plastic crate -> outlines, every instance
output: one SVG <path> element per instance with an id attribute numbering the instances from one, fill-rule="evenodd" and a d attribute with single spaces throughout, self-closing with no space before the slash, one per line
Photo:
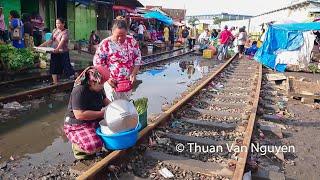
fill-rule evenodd
<path id="1" fill-rule="evenodd" d="M 203 51 L 203 58 L 208 59 L 214 58 L 213 57 L 213 51 L 208 49 L 207 49 Z"/>

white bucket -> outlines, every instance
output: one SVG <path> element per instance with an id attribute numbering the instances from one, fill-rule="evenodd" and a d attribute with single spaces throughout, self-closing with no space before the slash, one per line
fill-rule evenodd
<path id="1" fill-rule="evenodd" d="M 153 46 L 154 45 L 150 44 L 148 46 L 147 44 L 148 52 L 153 52 Z"/>

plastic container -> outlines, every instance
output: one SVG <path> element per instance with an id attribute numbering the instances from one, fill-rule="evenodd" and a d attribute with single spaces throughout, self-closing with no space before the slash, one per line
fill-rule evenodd
<path id="1" fill-rule="evenodd" d="M 153 52 L 153 44 L 149 44 L 147 45 L 148 51 L 149 52 Z"/>
<path id="2" fill-rule="evenodd" d="M 136 128 L 129 131 L 119 133 L 110 135 L 106 135 L 101 132 L 101 127 L 97 128 L 96 132 L 100 137 L 104 143 L 105 148 L 106 148 L 110 150 L 118 150 L 127 149 L 135 145 L 138 139 L 138 132 L 141 128 L 141 125 L 140 122 Z"/>
<path id="3" fill-rule="evenodd" d="M 207 59 L 211 59 L 213 56 L 213 51 L 208 49 L 207 49 L 203 51 L 203 58 Z"/>
<path id="4" fill-rule="evenodd" d="M 130 102 L 126 100 L 119 99 L 112 102 L 108 105 L 105 111 L 104 121 L 105 120 L 107 125 L 102 131 L 106 134 L 113 134 L 127 131 L 136 127 L 138 123 L 138 113 L 132 102 Z M 108 129 L 109 130 L 104 131 L 104 129 Z"/>
<path id="5" fill-rule="evenodd" d="M 257 42 L 257 46 L 259 49 L 262 45 L 262 42 L 260 41 Z"/>

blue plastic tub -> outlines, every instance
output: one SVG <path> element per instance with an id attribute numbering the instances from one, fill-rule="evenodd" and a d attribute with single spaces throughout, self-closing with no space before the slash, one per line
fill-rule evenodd
<path id="1" fill-rule="evenodd" d="M 141 124 L 139 123 L 137 128 L 136 128 L 132 130 L 115 134 L 111 135 L 106 135 L 101 132 L 101 127 L 97 128 L 96 132 L 100 137 L 104 143 L 105 148 L 112 150 L 116 150 L 127 149 L 135 145 L 137 141 L 138 137 L 138 133 L 141 128 Z"/>

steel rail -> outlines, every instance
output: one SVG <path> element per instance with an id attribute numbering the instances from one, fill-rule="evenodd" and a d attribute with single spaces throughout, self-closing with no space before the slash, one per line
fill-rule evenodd
<path id="1" fill-rule="evenodd" d="M 242 180 L 249 151 L 250 150 L 250 146 L 252 135 L 254 128 L 259 100 L 261 86 L 262 78 L 262 66 L 260 63 L 259 67 L 259 71 L 258 80 L 255 91 L 253 104 L 249 118 L 248 124 L 245 132 L 245 136 L 242 145 L 246 147 L 248 151 L 244 151 L 240 152 L 236 166 L 236 168 L 233 176 L 233 180 Z"/>
<path id="2" fill-rule="evenodd" d="M 138 142 L 138 143 L 142 141 L 148 134 L 162 123 L 163 123 L 167 121 L 171 118 L 171 115 L 184 105 L 195 95 L 202 89 L 210 82 L 228 66 L 237 56 L 237 54 L 236 54 L 222 65 L 218 70 L 214 72 L 205 80 L 202 83 L 189 93 L 180 100 L 157 118 L 156 118 L 154 122 L 150 124 L 139 133 Z M 122 156 L 128 153 L 130 149 L 126 149 L 128 150 L 117 150 L 112 152 L 103 159 L 95 164 L 80 176 L 76 179 L 82 180 L 89 179 L 95 179 L 95 176 L 106 167 L 113 161 Z"/>
<path id="3" fill-rule="evenodd" d="M 45 74 L 47 75 L 38 75 L 30 77 L 17 79 L 15 80 L 11 80 L 0 82 L 0 87 L 3 86 L 7 86 L 11 84 L 20 83 L 28 82 L 36 80 L 49 80 L 51 79 L 51 75 L 49 74 Z M 160 56 L 166 54 L 172 53 L 184 49 L 182 48 L 178 48 L 176 49 L 162 52 L 149 55 L 143 56 L 142 55 L 142 59 L 147 59 L 153 57 Z M 84 70 L 85 69 L 81 69 L 76 72 L 80 71 L 80 72 Z"/>
<path id="4" fill-rule="evenodd" d="M 44 95 L 52 93 L 65 91 L 71 89 L 73 86 L 74 81 L 70 81 L 66 82 L 60 83 L 56 85 L 52 85 L 45 87 L 34 89 L 22 92 L 17 93 L 7 96 L 0 97 L 0 103 L 6 103 L 14 101 L 21 102 L 39 97 L 40 97 Z M 155 61 L 150 62 L 142 65 L 142 67 L 144 66 L 148 66 L 156 63 L 175 58 L 182 56 L 183 56 L 192 52 L 194 51 L 189 51 L 184 53 L 166 58 Z"/>

